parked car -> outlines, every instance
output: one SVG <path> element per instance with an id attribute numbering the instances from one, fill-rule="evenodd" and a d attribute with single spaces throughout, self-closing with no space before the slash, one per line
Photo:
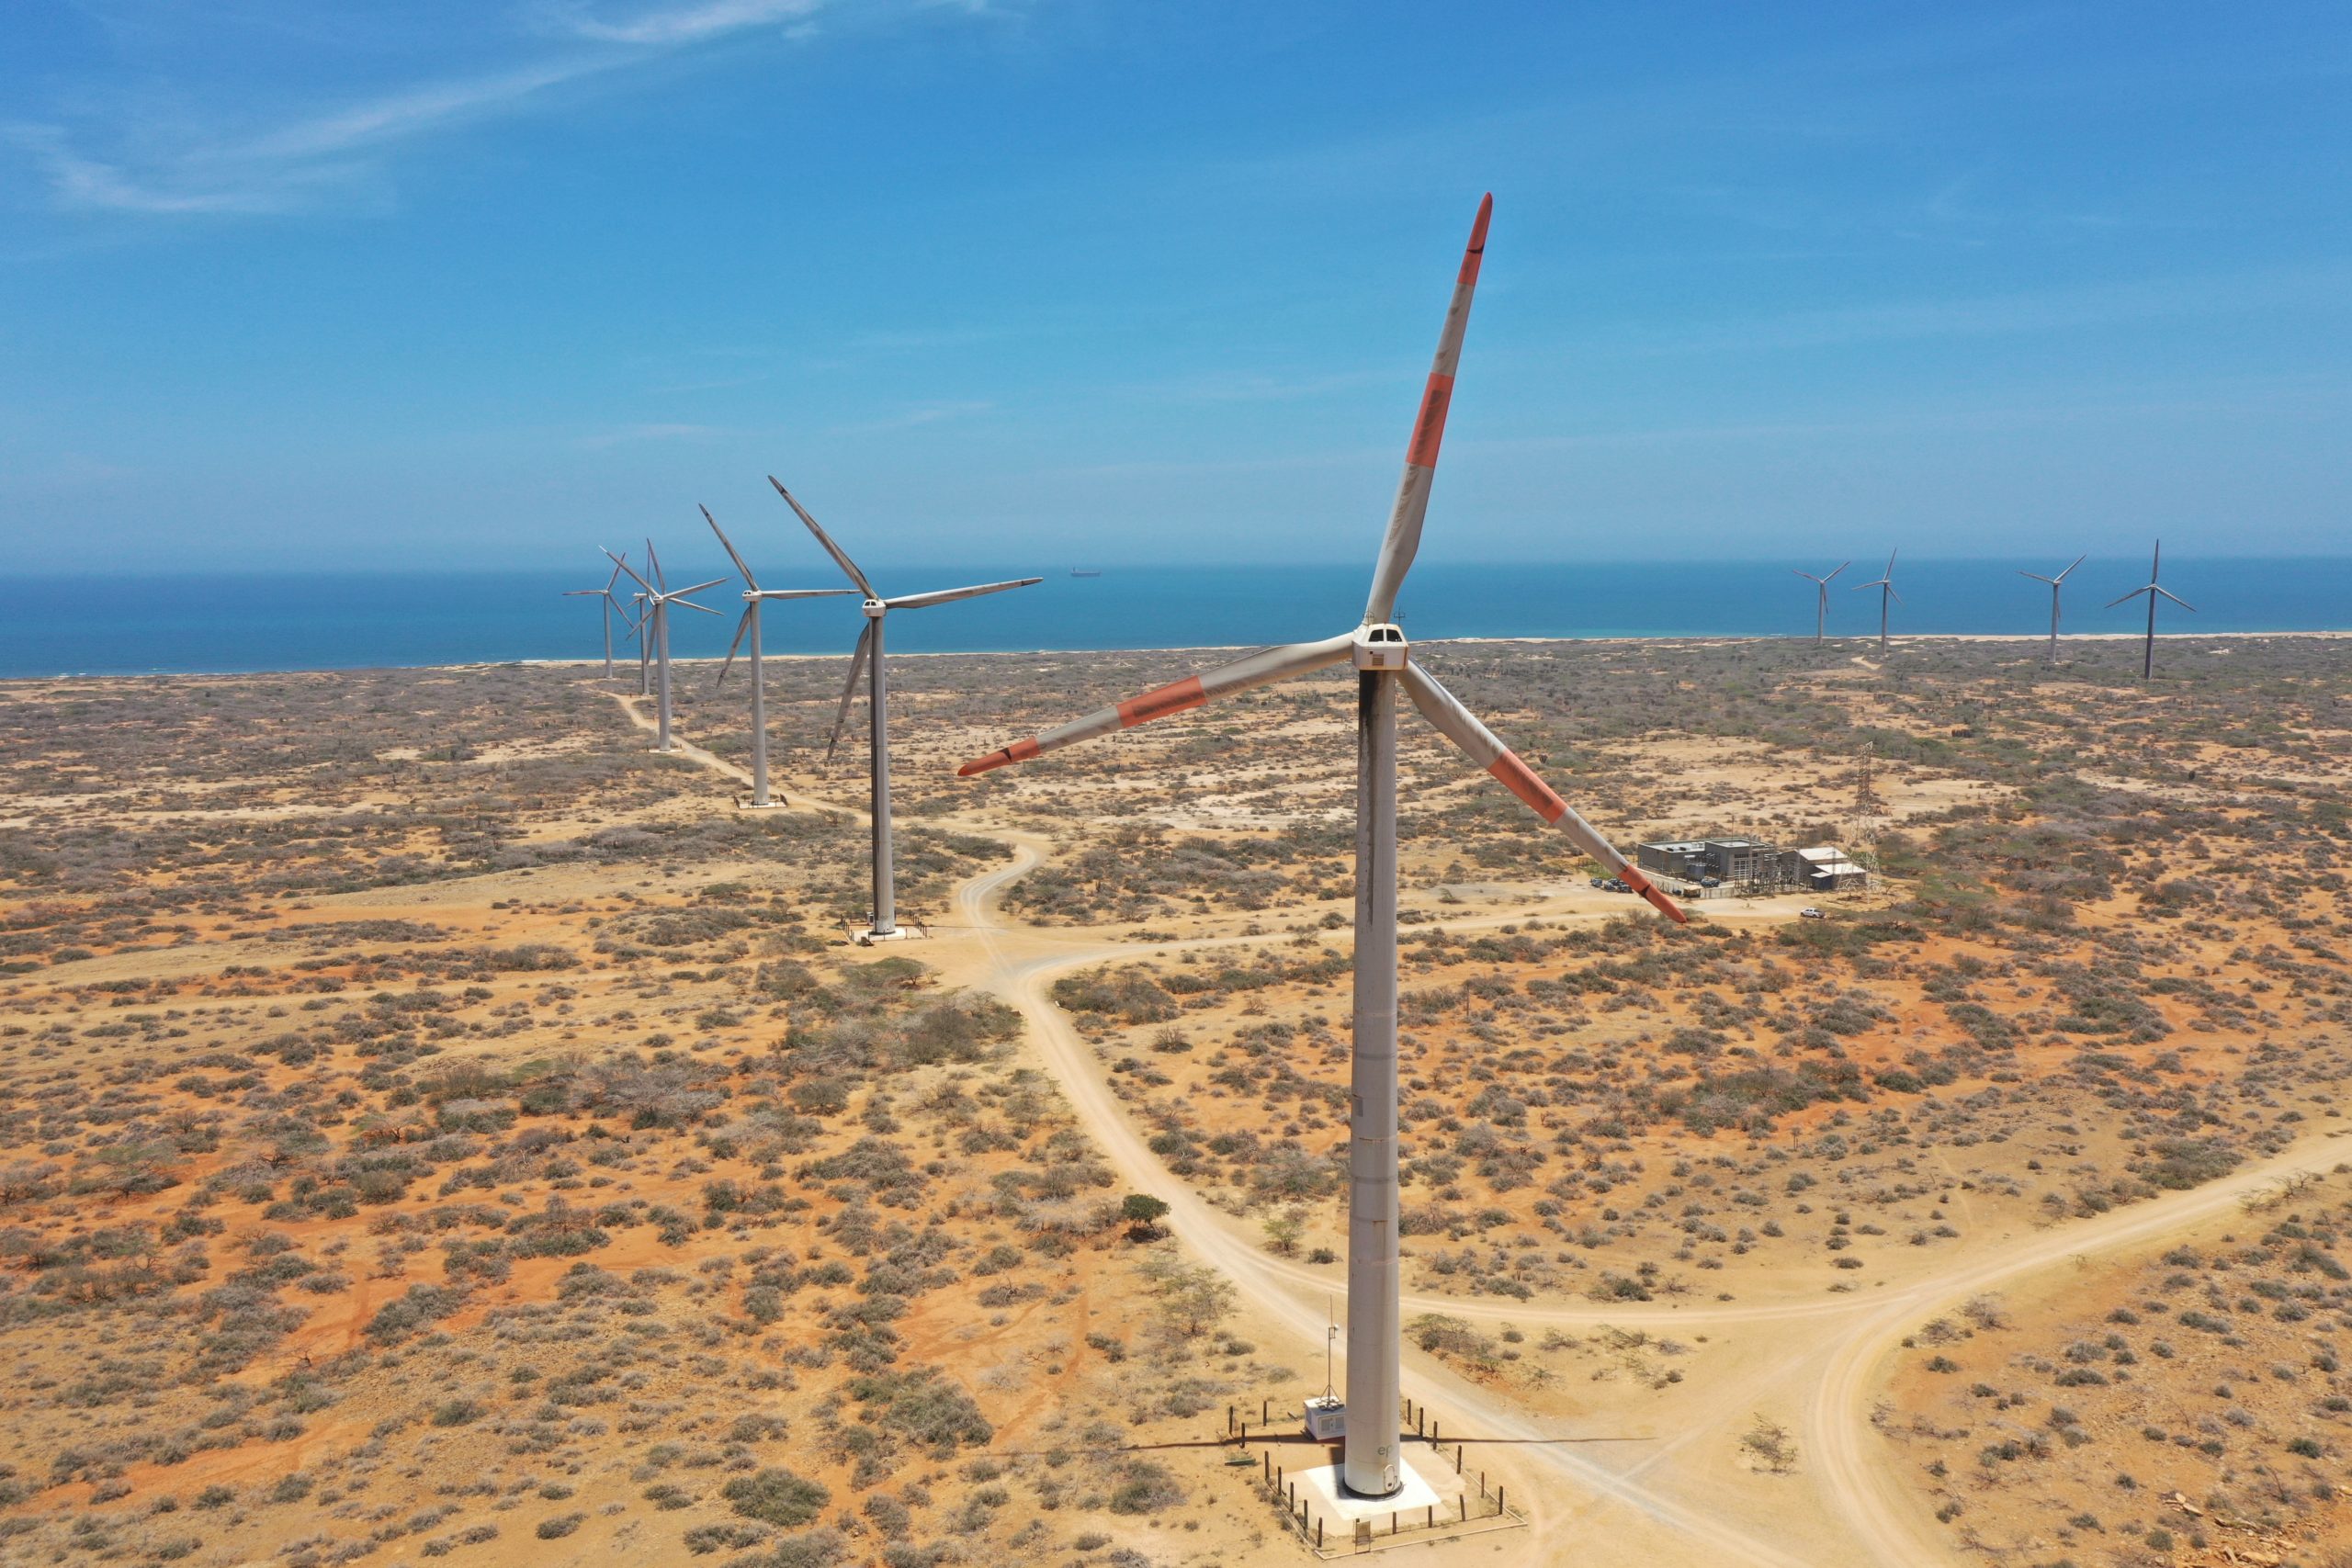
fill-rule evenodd
<path id="1" fill-rule="evenodd" d="M 1817 908 L 1808 907 L 1799 910 L 1800 919 L 1819 919 L 1826 918 L 1826 913 Z"/>
<path id="2" fill-rule="evenodd" d="M 1710 888 L 1722 886 L 1720 878 L 1710 875 L 1701 878 L 1701 886 Z"/>
<path id="3" fill-rule="evenodd" d="M 1611 878 L 1607 885 L 1608 890 L 1618 893 L 1627 893 L 1631 892 L 1630 885 L 1622 879 L 1618 878 Z"/>
<path id="4" fill-rule="evenodd" d="M 1607 886 L 1610 879 L 1599 875 L 1595 875 L 1589 878 L 1591 887 L 1598 889 L 1601 889 Z"/>

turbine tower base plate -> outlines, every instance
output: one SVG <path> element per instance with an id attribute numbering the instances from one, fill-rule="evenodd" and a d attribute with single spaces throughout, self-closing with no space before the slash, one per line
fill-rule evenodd
<path id="1" fill-rule="evenodd" d="M 761 811 L 775 811 L 787 809 L 789 802 L 780 796 L 763 804 L 739 799 L 736 803 L 737 809 L 747 812 Z"/>
<path id="2" fill-rule="evenodd" d="M 886 932 L 868 930 L 856 932 L 852 939 L 858 946 L 869 946 L 876 943 L 913 940 L 922 933 L 903 926 Z"/>
<path id="3" fill-rule="evenodd" d="M 1383 1497 L 1365 1496 L 1347 1489 L 1339 1464 L 1321 1466 L 1295 1472 L 1301 1501 L 1311 1497 L 1316 1513 L 1344 1520 L 1378 1520 L 1385 1524 L 1392 1514 L 1400 1514 L 1418 1520 L 1427 1509 L 1437 1508 L 1450 1516 L 1454 1506 L 1453 1498 L 1442 1495 L 1430 1483 L 1421 1477 L 1408 1461 L 1399 1461 L 1401 1485 L 1397 1491 Z"/>

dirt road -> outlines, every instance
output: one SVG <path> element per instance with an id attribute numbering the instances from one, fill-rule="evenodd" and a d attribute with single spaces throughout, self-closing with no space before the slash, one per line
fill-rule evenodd
<path id="1" fill-rule="evenodd" d="M 1506 1546 L 1511 1561 L 1654 1568 L 1675 1563 L 1808 1568 L 1850 1563 L 1902 1568 L 1966 1562 L 1932 1521 L 1873 1425 L 1874 1389 L 1904 1335 L 1969 1299 L 2088 1258 L 2148 1247 L 2234 1210 L 2244 1199 L 2294 1173 L 2326 1169 L 2335 1157 L 2322 1134 L 2226 1179 L 2081 1221 L 2000 1238 L 1944 1273 L 1861 1294 L 1748 1303 L 1507 1303 L 1408 1295 L 1406 1310 L 1528 1326 L 1705 1329 L 1749 1343 L 1675 1429 L 1616 1447 L 1566 1448 L 1544 1443 L 1580 1434 L 1529 1416 L 1506 1393 L 1466 1381 L 1432 1359 L 1408 1350 L 1407 1392 L 1453 1429 L 1527 1443 L 1493 1459 L 1527 1500 L 1534 1529 Z M 1228 935 L 1147 943 L 1027 928 L 1003 919 L 995 903 L 1002 889 L 1040 863 L 1044 846 L 1035 837 L 963 822 L 958 829 L 1010 845 L 1015 859 L 957 889 L 956 923 L 925 956 L 949 979 L 991 990 L 1023 1014 L 1035 1055 L 1123 1182 L 1170 1202 L 1169 1224 L 1183 1246 L 1229 1278 L 1255 1317 L 1295 1338 L 1294 1350 L 1312 1359 L 1324 1345 L 1327 1303 L 1344 1277 L 1268 1255 L 1238 1223 L 1210 1206 L 1161 1163 L 1047 988 L 1055 975 L 1076 966 L 1265 940 Z M 1785 1411 L 1804 1461 L 1779 1501 L 1760 1510 L 1730 1501 L 1731 1446 L 1753 1411 Z M 744 771 L 687 742 L 677 753 L 738 781 Z M 1527 919 L 1523 910 L 1444 922 L 1463 929 Z M 631 696 L 616 697 L 635 724 L 654 728 Z M 862 812 L 800 795 L 799 807 Z"/>

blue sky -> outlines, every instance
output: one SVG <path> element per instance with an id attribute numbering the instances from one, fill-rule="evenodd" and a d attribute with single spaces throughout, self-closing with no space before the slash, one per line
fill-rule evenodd
<path id="1" fill-rule="evenodd" d="M 1450 560 L 2111 553 L 2345 553 L 2352 333 L 2352 30 L 2331 5 L 2043 6 L 913 4 L 901 0 L 424 0 L 396 7 L 255 0 L 18 0 L 0 62 L 0 511 L 18 568 L 529 563 L 651 532 L 686 543 L 704 501 L 769 558 L 809 559 L 761 476 L 774 470 L 876 561 L 1370 558 L 1464 235 L 1483 190 L 1497 212 L 1425 549 Z"/>

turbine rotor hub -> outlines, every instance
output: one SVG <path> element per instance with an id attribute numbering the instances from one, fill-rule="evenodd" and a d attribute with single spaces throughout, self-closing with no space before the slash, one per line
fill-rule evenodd
<path id="1" fill-rule="evenodd" d="M 1408 661 L 1409 646 L 1400 627 L 1392 622 L 1361 626 L 1354 635 L 1351 653 L 1352 665 L 1360 671 L 1395 671 L 1403 670 Z"/>
<path id="2" fill-rule="evenodd" d="M 883 618 L 887 612 L 887 606 L 884 602 L 876 598 L 866 598 L 862 603 L 863 613 L 867 619 L 877 621 Z"/>

